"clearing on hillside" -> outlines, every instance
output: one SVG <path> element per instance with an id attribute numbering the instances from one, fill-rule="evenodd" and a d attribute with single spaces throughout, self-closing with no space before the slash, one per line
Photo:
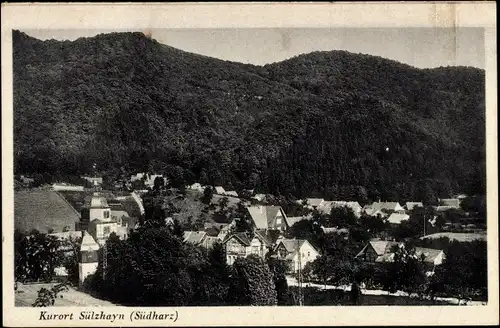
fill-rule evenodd
<path id="1" fill-rule="evenodd" d="M 71 230 L 75 230 L 75 223 L 80 220 L 80 215 L 61 195 L 54 191 L 48 190 L 27 190 L 23 191 L 15 192 L 14 197 L 14 218 L 15 228 L 21 231 L 28 232 L 34 229 L 46 234 L 51 228 L 55 232 L 62 232 L 65 227 Z"/>
<path id="2" fill-rule="evenodd" d="M 437 233 L 425 236 L 426 237 L 421 237 L 421 239 L 438 239 L 442 237 L 446 237 L 450 239 L 450 241 L 455 240 L 459 241 L 460 242 L 470 242 L 474 240 L 482 240 L 486 241 L 486 233 L 457 233 L 447 232 L 443 232 L 441 233 Z"/>

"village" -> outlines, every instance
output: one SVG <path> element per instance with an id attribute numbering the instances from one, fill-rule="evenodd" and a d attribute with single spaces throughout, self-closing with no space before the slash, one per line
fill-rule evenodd
<path id="1" fill-rule="evenodd" d="M 144 218 L 148 216 L 144 198 L 151 194 L 164 199 L 168 194 L 190 200 L 191 204 L 207 203 L 200 219 L 189 215 L 187 221 L 180 206 L 168 209 L 164 201 L 161 210 L 166 227 L 181 226 L 183 242 L 208 251 L 218 244 L 222 245 L 227 265 L 231 266 L 240 258 L 256 256 L 264 260 L 272 258 L 285 262 L 287 267 L 286 277 L 288 286 L 295 286 L 300 290 L 306 286 L 351 289 L 351 283 L 337 278 L 337 287 L 320 279 L 318 266 L 323 253 L 329 252 L 318 239 L 339 238 L 356 251 L 350 260 L 373 265 L 394 262 L 399 249 L 404 249 L 409 236 L 414 237 L 422 242 L 413 249 L 414 256 L 422 261 L 427 276 L 431 277 L 446 258 L 445 248 L 433 247 L 433 242 L 444 237 L 450 241 L 467 242 L 486 239 L 485 220 L 478 219 L 475 214 L 464 211 L 461 206 L 468 196 L 460 195 L 447 199 L 439 199 L 436 205 L 423 204 L 419 201 L 409 201 L 402 204 L 391 201 L 376 201 L 361 205 L 357 200 L 326 200 L 322 198 L 288 199 L 286 204 L 277 200 L 273 195 L 256 193 L 252 190 L 243 190 L 239 194 L 233 190 L 226 190 L 221 186 L 203 186 L 199 183 L 188 185 L 180 192 L 168 186 L 168 179 L 160 174 L 137 173 L 127 181 L 115 184 L 113 190 L 104 190 L 102 177 L 83 177 L 84 186 L 61 182 L 30 189 L 33 180 L 22 175 L 18 180 L 18 195 L 30 195 L 29 191 L 38 189 L 37 193 L 51 193 L 66 206 L 61 206 L 61 211 L 69 211 L 72 215 L 53 213 L 55 217 L 64 217 L 68 223 L 51 225 L 49 220 L 43 223 L 44 231 L 39 225 L 23 226 L 26 232 L 34 229 L 60 239 L 62 247 L 71 249 L 69 241 L 80 240 L 78 252 L 78 288 L 82 289 L 86 278 L 96 273 L 100 262 L 104 268 L 101 274 L 105 275 L 108 249 L 107 240 L 114 235 L 121 240 L 126 240 L 132 232 L 145 224 Z M 69 271 L 62 265 L 54 269 L 54 279 L 64 281 Z M 360 286 L 366 294 L 375 293 L 381 286 L 367 286 L 363 280 Z M 44 218 L 36 218 L 36 208 L 30 208 L 31 222 L 39 222 Z M 415 227 L 415 220 L 423 220 L 415 232 L 404 235 L 405 231 Z M 16 220 L 23 214 L 16 213 Z M 365 231 L 358 237 L 360 229 Z M 313 235 L 304 232 L 314 231 Z M 18 200 L 24 203 L 30 200 Z"/>

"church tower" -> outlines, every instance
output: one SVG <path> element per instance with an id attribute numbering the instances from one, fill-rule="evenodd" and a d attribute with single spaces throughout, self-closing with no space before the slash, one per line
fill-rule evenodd
<path id="1" fill-rule="evenodd" d="M 99 246 L 94 239 L 88 232 L 84 231 L 81 245 L 80 249 L 79 260 L 79 282 L 81 287 L 86 277 L 96 272 L 98 265 L 98 254 Z"/>

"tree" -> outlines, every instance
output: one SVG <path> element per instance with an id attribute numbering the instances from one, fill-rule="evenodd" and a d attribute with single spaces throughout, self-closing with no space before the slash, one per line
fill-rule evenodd
<path id="1" fill-rule="evenodd" d="M 390 292 L 395 292 L 399 290 L 407 292 L 409 295 L 416 294 L 422 297 L 427 290 L 428 283 L 423 257 L 418 256 L 414 247 L 407 245 L 395 245 L 392 250 L 394 253 L 394 260 L 391 262 L 383 264 L 387 267 L 387 274 L 383 288 Z"/>
<path id="2" fill-rule="evenodd" d="M 68 281 L 75 286 L 78 286 L 79 282 L 79 258 L 81 242 L 82 238 L 76 238 L 70 237 L 69 239 L 63 242 L 70 250 L 64 256 L 63 265 L 67 271 L 68 277 Z"/>
<path id="3" fill-rule="evenodd" d="M 212 199 L 214 194 L 214 190 L 213 187 L 209 186 L 206 186 L 203 192 L 203 195 L 201 199 L 202 202 L 207 205 L 211 204 Z"/>
<path id="4" fill-rule="evenodd" d="M 277 296 L 277 305 L 284 305 L 288 303 L 289 299 L 288 286 L 287 282 L 286 275 L 289 272 L 290 268 L 289 264 L 284 260 L 275 258 L 268 255 L 267 263 L 271 272 L 273 275 L 273 280 L 275 285 Z"/>
<path id="5" fill-rule="evenodd" d="M 63 256 L 60 250 L 60 241 L 57 237 L 41 233 L 35 230 L 25 236 L 18 233 L 15 244 L 16 262 L 16 270 L 15 275 L 17 280 L 22 281 L 51 281 L 54 275 L 54 269 L 62 263 Z"/>
<path id="6" fill-rule="evenodd" d="M 277 305 L 277 294 L 273 280 L 273 276 L 267 264 L 260 258 L 254 255 L 251 255 L 245 258 L 237 258 L 232 267 L 232 275 L 229 299 L 230 304 L 239 305 Z"/>
<path id="7" fill-rule="evenodd" d="M 59 296 L 62 298 L 62 295 L 59 295 L 62 292 L 69 290 L 69 289 L 65 283 L 56 285 L 50 289 L 49 289 L 42 287 L 38 292 L 37 297 L 35 301 L 32 305 L 32 307 L 46 307 L 53 306 L 55 305 L 55 301 L 57 298 Z"/>
<path id="8" fill-rule="evenodd" d="M 173 235 L 178 237 L 182 239 L 183 239 L 184 233 L 184 231 L 181 225 L 180 224 L 178 219 L 174 219 L 172 229 Z"/>

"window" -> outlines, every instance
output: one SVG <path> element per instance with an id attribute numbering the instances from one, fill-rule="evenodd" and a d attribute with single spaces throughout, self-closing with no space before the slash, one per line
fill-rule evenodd
<path id="1" fill-rule="evenodd" d="M 104 211 L 104 217 L 105 219 L 109 218 L 109 213 L 110 215 L 109 211 Z"/>
<path id="2" fill-rule="evenodd" d="M 109 226 L 105 226 L 104 228 L 103 226 L 103 234 L 106 235 L 110 234 L 110 228 Z"/>
<path id="3" fill-rule="evenodd" d="M 311 255 L 310 256 L 310 251 L 308 251 L 307 256 L 310 257 Z"/>

